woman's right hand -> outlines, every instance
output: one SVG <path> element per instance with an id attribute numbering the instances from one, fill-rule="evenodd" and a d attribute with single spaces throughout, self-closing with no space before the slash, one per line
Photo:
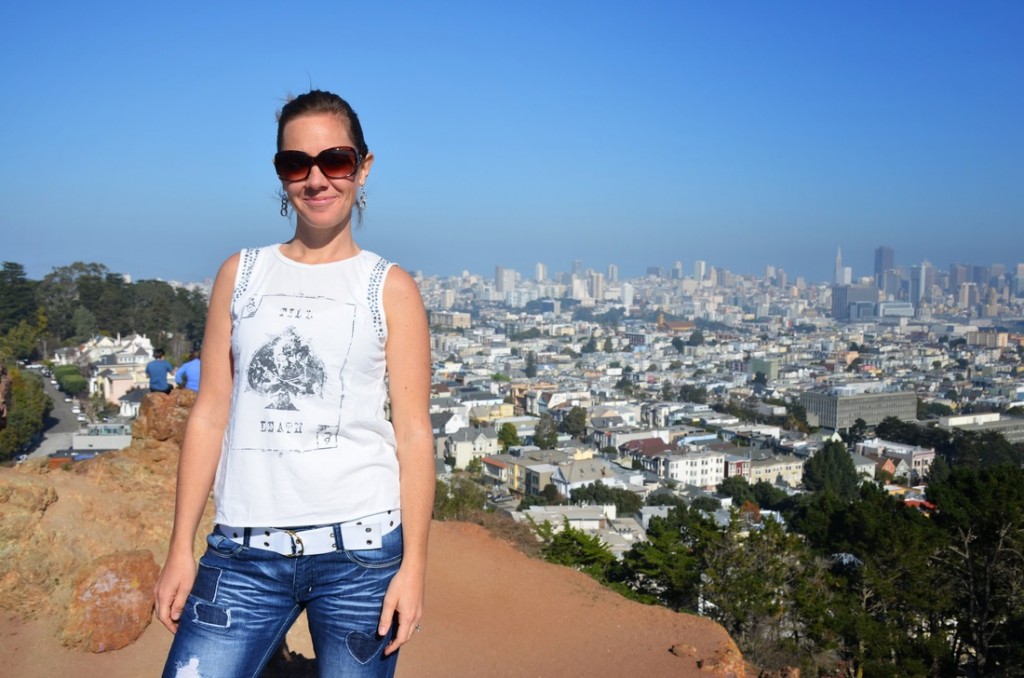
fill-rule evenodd
<path id="1" fill-rule="evenodd" d="M 194 582 L 196 574 L 196 562 L 192 553 L 185 553 L 179 554 L 169 553 L 154 590 L 156 605 L 156 615 L 159 621 L 172 633 L 176 633 L 185 604 Z"/>

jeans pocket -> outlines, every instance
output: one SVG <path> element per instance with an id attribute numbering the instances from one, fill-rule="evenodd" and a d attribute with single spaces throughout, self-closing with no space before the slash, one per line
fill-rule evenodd
<path id="1" fill-rule="evenodd" d="M 380 548 L 363 550 L 346 550 L 345 554 L 352 562 L 367 568 L 384 568 L 398 565 L 402 561 L 403 549 L 402 527 L 398 527 L 382 537 Z"/>
<path id="2" fill-rule="evenodd" d="M 207 536 L 207 555 L 217 556 L 223 558 L 232 558 L 239 554 L 245 547 L 224 536 L 215 528 L 213 532 Z"/>

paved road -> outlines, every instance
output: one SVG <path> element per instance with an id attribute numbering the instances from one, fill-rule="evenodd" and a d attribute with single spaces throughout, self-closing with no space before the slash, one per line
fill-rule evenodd
<path id="1" fill-rule="evenodd" d="M 64 402 L 66 395 L 50 383 L 50 379 L 42 376 L 45 393 L 50 396 L 54 403 L 54 407 L 47 421 L 43 434 L 43 440 L 32 452 L 28 453 L 28 458 L 44 458 L 52 453 L 70 448 L 73 434 L 79 431 L 80 425 L 71 409 L 73 403 Z"/>

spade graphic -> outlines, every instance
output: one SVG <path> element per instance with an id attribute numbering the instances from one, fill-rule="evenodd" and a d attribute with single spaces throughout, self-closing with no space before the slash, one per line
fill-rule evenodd
<path id="1" fill-rule="evenodd" d="M 266 343 L 253 355 L 248 371 L 248 383 L 255 391 L 274 397 L 266 409 L 287 410 L 297 410 L 291 396 L 302 395 L 322 396 L 326 374 L 324 363 L 314 353 L 306 341 L 296 333 L 294 327 L 290 327 Z"/>

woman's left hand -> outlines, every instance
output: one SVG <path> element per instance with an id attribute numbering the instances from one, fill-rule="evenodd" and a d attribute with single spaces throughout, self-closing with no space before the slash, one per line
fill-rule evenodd
<path id="1" fill-rule="evenodd" d="M 384 650 L 384 654 L 388 655 L 396 651 L 409 640 L 418 627 L 422 615 L 424 591 L 424 573 L 401 567 L 392 579 L 385 595 L 378 630 L 379 636 L 387 636 L 396 617 L 398 625 L 391 641 Z"/>

